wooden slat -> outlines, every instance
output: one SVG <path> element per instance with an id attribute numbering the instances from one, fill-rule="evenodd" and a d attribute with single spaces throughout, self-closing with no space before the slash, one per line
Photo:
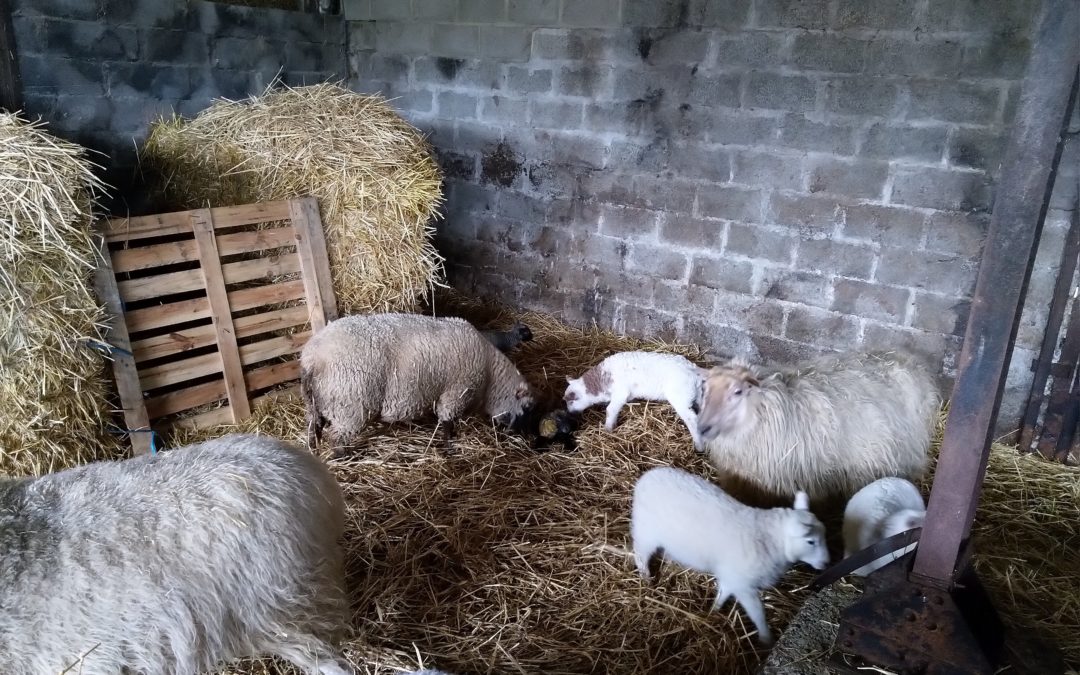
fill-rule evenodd
<path id="1" fill-rule="evenodd" d="M 296 248 L 300 263 L 310 314 L 310 320 L 313 330 L 319 330 L 336 317 L 337 313 L 335 298 L 332 287 L 327 253 L 316 198 L 309 197 L 290 201 L 291 214 L 296 243 Z"/>
<path id="2" fill-rule="evenodd" d="M 169 426 L 174 430 L 187 430 L 202 429 L 230 423 L 231 414 L 226 406 L 208 412 L 179 420 Z M 252 400 L 252 407 L 256 407 L 264 403 L 276 401 L 288 397 L 297 397 L 300 393 L 298 385 L 269 392 Z"/>
<path id="3" fill-rule="evenodd" d="M 210 209 L 192 214 L 192 225 L 197 246 L 208 300 L 210 306 L 228 399 L 235 424 L 250 416 L 250 410 L 245 381 L 237 344 L 237 339 L 225 283 L 224 268 L 221 264 Z"/>
<path id="4" fill-rule="evenodd" d="M 193 211 L 182 211 L 172 213 L 151 215 L 131 218 L 120 218 L 103 221 L 99 226 L 108 241 L 134 240 L 192 232 L 190 218 Z M 290 219 L 288 201 L 277 201 L 229 207 L 219 207 L 211 209 L 211 217 L 217 229 L 251 224 Z"/>
<path id="5" fill-rule="evenodd" d="M 199 260 L 196 242 L 192 239 L 148 246 L 116 250 L 112 254 L 114 272 L 128 272 Z M 224 234 L 217 237 L 218 248 L 220 256 L 227 256 L 259 250 L 265 250 L 295 245 L 292 226 L 262 230 Z"/>
<path id="6" fill-rule="evenodd" d="M 146 407 L 150 418 L 155 419 L 187 410 L 223 399 L 227 397 L 224 379 L 197 385 L 181 390 L 146 400 Z M 245 373 L 248 392 L 268 388 L 299 377 L 299 360 L 294 360 L 254 369 Z"/>
<path id="7" fill-rule="evenodd" d="M 151 436 L 148 415 L 143 399 L 135 360 L 130 354 L 130 340 L 124 318 L 122 306 L 106 246 L 101 241 L 99 250 L 100 260 L 95 272 L 95 286 L 99 297 L 104 303 L 109 316 L 110 328 L 105 337 L 114 347 L 129 353 L 113 352 L 112 367 L 127 429 L 135 432 L 129 434 L 134 452 L 142 454 L 151 451 Z"/>
<path id="8" fill-rule="evenodd" d="M 147 391 L 167 386 L 221 372 L 221 360 L 216 352 L 142 369 L 139 374 L 143 389 Z M 285 336 L 277 337 L 241 346 L 239 350 L 241 364 L 245 366 L 300 351 L 311 335 L 311 331 L 304 331 Z"/>
<path id="9" fill-rule="evenodd" d="M 127 327 L 132 333 L 161 328 L 210 317 L 210 309 L 205 297 L 190 300 L 164 304 L 158 306 L 129 311 L 126 315 Z M 228 297 L 234 313 L 266 305 L 304 299 L 304 289 L 302 280 L 290 281 L 243 289 L 229 292 Z"/>
<path id="10" fill-rule="evenodd" d="M 118 282 L 121 299 L 125 302 L 132 302 L 203 289 L 203 275 L 199 268 L 144 278 Z M 294 273 L 300 272 L 299 258 L 294 252 L 286 255 L 264 257 L 221 265 L 225 285 Z"/>
<path id="11" fill-rule="evenodd" d="M 216 344 L 216 332 L 211 324 L 177 331 L 132 342 L 132 349 L 137 363 L 180 353 Z M 233 319 L 237 338 L 245 338 L 264 333 L 302 325 L 308 322 L 308 309 L 303 304 Z"/>

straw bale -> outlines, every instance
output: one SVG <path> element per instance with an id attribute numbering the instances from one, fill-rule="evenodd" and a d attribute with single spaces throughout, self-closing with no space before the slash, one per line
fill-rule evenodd
<path id="1" fill-rule="evenodd" d="M 85 345 L 85 339 L 100 339 L 103 313 L 91 289 L 95 254 L 91 232 L 91 212 L 95 196 L 102 189 L 83 148 L 51 136 L 38 124 L 31 124 L 11 114 L 0 114 L 0 412 L 0 474 L 42 473 L 117 453 L 119 445 L 100 436 L 108 414 L 102 357 Z"/>
<path id="2" fill-rule="evenodd" d="M 156 122 L 140 154 L 157 179 L 172 208 L 197 208 L 312 196 L 317 197 L 326 235 L 336 297 L 341 313 L 415 310 L 442 281 L 442 259 L 432 244 L 433 220 L 442 201 L 441 174 L 428 142 L 378 95 L 360 95 L 333 83 L 294 88 L 269 88 L 264 94 L 242 101 L 218 100 L 190 121 L 178 116 Z"/>
<path id="3" fill-rule="evenodd" d="M 614 433 L 601 429 L 603 410 L 586 412 L 577 452 L 534 453 L 523 442 L 474 419 L 460 422 L 454 452 L 445 453 L 433 424 L 373 428 L 362 447 L 330 462 L 345 490 L 349 512 L 347 544 L 355 632 L 345 650 L 360 672 L 383 675 L 424 666 L 460 673 L 753 673 L 764 654 L 732 603 L 719 614 L 707 613 L 714 591 L 710 578 L 666 564 L 653 586 L 637 579 L 630 554 L 628 517 L 632 484 L 649 467 L 672 464 L 716 479 L 709 464 L 695 455 L 686 429 L 666 405 L 635 403 L 626 408 Z M 1053 634 L 1074 659 L 1080 659 L 1075 563 L 1070 571 L 1065 552 L 1076 547 L 1078 471 L 1017 455 L 1015 449 L 995 445 L 976 531 L 980 569 L 1005 617 L 1038 615 L 1038 626 Z M 671 349 L 701 363 L 702 355 L 695 347 L 638 341 L 597 330 L 577 330 L 541 314 L 515 315 L 491 306 L 456 301 L 445 309 L 490 327 L 506 327 L 519 318 L 531 327 L 536 338 L 510 354 L 530 381 L 548 395 L 562 391 L 566 374 L 576 374 L 615 350 Z M 811 573 L 798 567 L 765 595 L 769 625 L 781 632 L 807 597 Z M 303 443 L 303 407 L 295 398 L 257 412 L 243 427 Z M 270 660 L 233 667 L 228 673 L 292 673 Z M 226 428 L 201 433 L 218 435 Z"/>

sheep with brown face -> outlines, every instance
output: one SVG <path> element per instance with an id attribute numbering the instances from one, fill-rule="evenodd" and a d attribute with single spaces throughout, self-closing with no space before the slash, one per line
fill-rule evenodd
<path id="1" fill-rule="evenodd" d="M 876 479 L 892 475 L 916 480 L 924 470 L 941 397 L 930 374 L 910 355 L 894 353 L 832 356 L 795 368 L 763 374 L 756 368 L 735 362 L 712 369 L 707 376 L 698 425 L 713 465 L 729 475 L 748 482 L 773 495 L 786 495 L 801 489 L 817 495 L 839 494 L 848 496 Z"/>

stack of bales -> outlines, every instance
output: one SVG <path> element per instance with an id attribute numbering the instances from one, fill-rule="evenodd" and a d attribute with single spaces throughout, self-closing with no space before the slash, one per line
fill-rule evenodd
<path id="1" fill-rule="evenodd" d="M 332 83 L 306 87 L 273 89 L 244 101 L 217 101 L 192 120 L 174 118 L 156 123 L 143 150 L 143 161 L 159 175 L 166 197 L 177 209 L 232 205 L 312 195 L 318 198 L 331 264 L 335 294 L 341 313 L 415 310 L 441 280 L 442 260 L 432 244 L 432 221 L 441 202 L 441 175 L 428 142 L 380 97 L 356 94 Z"/>
<path id="2" fill-rule="evenodd" d="M 91 232 L 93 199 L 101 187 L 81 147 L 52 137 L 39 127 L 10 114 L 0 114 L 0 474 L 42 473 L 117 452 L 117 446 L 100 437 L 108 414 L 102 356 L 87 346 L 87 340 L 99 339 L 103 314 L 91 288 L 96 251 Z"/>

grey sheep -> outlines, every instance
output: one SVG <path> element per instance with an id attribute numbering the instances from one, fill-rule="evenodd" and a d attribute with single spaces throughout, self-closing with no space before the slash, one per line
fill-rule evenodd
<path id="1" fill-rule="evenodd" d="M 101 462 L 35 478 L 0 479 L 0 675 L 55 675 L 66 669 L 85 675 L 114 675 L 118 673 L 194 675 L 246 656 L 277 655 L 311 675 L 345 675 L 352 672 L 329 643 L 343 630 L 347 610 L 341 537 L 344 527 L 344 505 L 339 486 L 327 467 L 311 454 L 269 437 L 235 434 L 191 446 L 116 462 Z"/>
<path id="2" fill-rule="evenodd" d="M 513 363 L 468 322 L 458 318 L 439 318 L 410 314 L 376 314 L 345 317 L 332 322 L 313 336 L 301 352 L 301 387 L 307 410 L 309 448 L 314 448 L 328 422 L 337 444 L 347 444 L 372 421 L 396 422 L 418 419 L 433 413 L 451 434 L 454 421 L 468 413 L 480 410 L 499 422 L 514 426 L 535 406 L 530 387 Z"/>
<path id="3" fill-rule="evenodd" d="M 794 368 L 763 374 L 738 362 L 713 368 L 705 378 L 705 390 L 697 422 L 712 462 L 720 471 L 747 481 L 777 496 L 805 490 L 817 496 L 850 495 L 876 479 L 893 475 L 916 480 L 924 470 L 941 397 L 929 372 L 910 355 L 895 353 L 868 353 L 829 357 Z"/>

